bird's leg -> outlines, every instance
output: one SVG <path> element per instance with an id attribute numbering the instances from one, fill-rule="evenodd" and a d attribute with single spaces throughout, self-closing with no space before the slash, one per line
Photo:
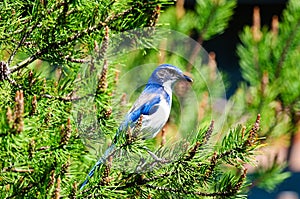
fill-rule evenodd
<path id="1" fill-rule="evenodd" d="M 138 173 L 143 170 L 147 163 L 143 157 L 142 159 L 141 157 L 140 162 L 137 166 L 135 170 L 136 173 Z"/>
<path id="2" fill-rule="evenodd" d="M 154 160 L 153 162 L 148 162 L 143 158 L 140 159 L 140 163 L 137 166 L 135 170 L 135 172 L 139 173 L 140 172 L 143 170 L 152 169 L 156 166 L 155 165 L 159 164 L 163 164 L 171 162 L 169 161 L 171 160 L 167 160 L 164 158 L 160 158 L 151 151 L 147 147 L 143 147 L 147 152 Z"/>
<path id="3" fill-rule="evenodd" d="M 164 164 L 165 163 L 169 163 L 170 161 L 171 160 L 167 160 L 164 158 L 160 158 L 156 156 L 153 152 L 148 149 L 149 148 L 144 147 L 144 148 L 151 157 L 157 162 Z"/>

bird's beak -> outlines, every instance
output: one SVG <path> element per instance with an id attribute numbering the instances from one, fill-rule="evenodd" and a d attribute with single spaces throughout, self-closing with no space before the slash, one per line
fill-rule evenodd
<path id="1" fill-rule="evenodd" d="M 184 75 L 184 79 L 189 82 L 193 82 L 193 79 L 188 76 Z"/>

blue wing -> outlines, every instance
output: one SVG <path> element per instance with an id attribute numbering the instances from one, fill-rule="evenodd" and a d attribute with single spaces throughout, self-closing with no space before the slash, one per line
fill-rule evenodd
<path id="1" fill-rule="evenodd" d="M 122 123 L 119 128 L 119 132 L 125 130 L 129 127 L 133 127 L 141 115 L 150 115 L 155 113 L 158 109 L 160 105 L 160 103 L 163 97 L 169 102 L 170 98 L 163 88 L 164 87 L 153 85 L 147 85 L 144 90 L 139 97 L 135 102 L 125 117 L 125 119 Z"/>

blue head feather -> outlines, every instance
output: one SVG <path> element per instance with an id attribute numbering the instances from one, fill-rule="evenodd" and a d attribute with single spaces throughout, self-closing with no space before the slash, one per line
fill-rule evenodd
<path id="1" fill-rule="evenodd" d="M 176 81 L 181 80 L 185 80 L 189 82 L 192 82 L 192 79 L 189 77 L 183 74 L 183 72 L 178 68 L 172 65 L 168 64 L 163 64 L 159 66 L 153 71 L 153 72 L 147 84 L 153 84 L 166 85 L 166 83 L 170 83 L 167 85 L 173 86 Z"/>

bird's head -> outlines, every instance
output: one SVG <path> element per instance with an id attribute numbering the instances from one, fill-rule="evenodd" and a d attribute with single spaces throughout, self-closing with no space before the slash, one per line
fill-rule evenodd
<path id="1" fill-rule="evenodd" d="M 194 81 L 189 77 L 183 74 L 183 72 L 178 68 L 172 65 L 168 64 L 163 64 L 159 66 L 153 71 L 153 72 L 148 82 L 148 84 L 158 84 L 163 86 L 166 87 L 172 88 L 176 82 L 182 80 L 190 82 Z"/>

